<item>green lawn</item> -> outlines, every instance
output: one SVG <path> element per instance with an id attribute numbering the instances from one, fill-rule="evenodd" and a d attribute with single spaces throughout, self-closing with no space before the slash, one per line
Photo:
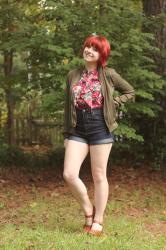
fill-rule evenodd
<path id="1" fill-rule="evenodd" d="M 2 186 L 0 193 L 0 249 L 7 250 L 29 250 L 33 249 L 40 250 L 93 250 L 110 250 L 166 250 L 166 217 L 165 198 L 163 190 L 158 186 L 150 183 L 140 187 L 137 185 L 127 185 L 130 183 L 118 183 L 113 182 L 110 186 L 110 195 L 106 210 L 104 224 L 104 236 L 99 238 L 92 237 L 83 233 L 82 226 L 84 222 L 83 212 L 70 194 L 68 189 L 63 182 L 61 186 L 56 185 L 40 187 L 25 185 Z M 93 185 L 88 182 L 88 188 L 91 198 L 93 198 Z"/>

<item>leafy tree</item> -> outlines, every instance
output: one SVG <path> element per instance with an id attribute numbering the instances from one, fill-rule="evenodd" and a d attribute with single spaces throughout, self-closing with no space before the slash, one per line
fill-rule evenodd
<path id="1" fill-rule="evenodd" d="M 13 125 L 14 125 L 13 121 L 15 105 L 18 99 L 25 91 L 25 86 L 26 82 L 25 75 L 25 67 L 21 64 L 19 59 L 20 55 L 19 52 L 26 48 L 28 42 L 28 38 L 24 28 L 27 24 L 27 20 L 25 18 L 24 12 L 25 8 L 24 7 L 25 1 L 19 2 L 21 1 L 16 1 L 12 0 L 8 1 L 2 0 L 0 10 L 0 46 L 2 66 L 0 74 L 1 86 L 0 84 L 2 96 L 5 98 L 7 111 L 7 125 L 6 130 L 7 140 L 9 144 L 14 143 Z M 15 64 L 15 66 L 12 65 Z"/>
<path id="2" fill-rule="evenodd" d="M 105 35 L 111 43 L 112 53 L 107 65 L 114 68 L 136 88 L 136 103 L 130 103 L 122 108 L 122 117 L 119 128 L 115 132 L 118 137 L 123 137 L 123 142 L 120 142 L 116 145 L 122 149 L 126 148 L 140 157 L 144 156 L 144 151 L 152 153 L 153 148 L 149 149 L 149 144 L 151 141 L 151 137 L 156 127 L 156 117 L 161 117 L 164 97 L 163 93 L 164 81 L 157 67 L 157 62 L 154 58 L 159 58 L 160 51 L 155 42 L 155 32 L 153 35 L 153 30 L 145 29 L 151 24 L 155 25 L 153 18 L 147 19 L 143 14 L 142 1 L 130 0 L 105 1 L 69 0 L 53 1 L 49 0 L 35 1 L 22 1 L 10 0 L 6 7 L 6 1 L 2 0 L 0 11 L 0 49 L 2 54 L 1 61 L 4 66 L 0 72 L 1 82 L 0 96 L 5 95 L 8 113 L 7 118 L 8 143 L 13 143 L 12 132 L 14 110 L 18 112 L 29 109 L 31 115 L 43 117 L 55 117 L 57 111 L 63 111 L 64 94 L 64 90 L 67 72 L 83 63 L 81 56 L 81 46 L 86 36 L 94 32 Z M 159 17 L 159 24 L 163 23 Z M 162 136 L 164 131 L 160 130 Z"/>
<path id="3" fill-rule="evenodd" d="M 165 15 L 166 8 L 165 1 L 163 0 L 156 1 L 152 0 L 146 1 L 148 0 L 143 0 L 143 10 L 147 18 L 146 26 L 145 24 L 143 29 L 154 34 L 155 38 L 154 42 L 157 48 L 158 48 L 158 52 L 153 51 L 149 55 L 155 62 L 156 66 L 153 70 L 157 73 L 162 77 L 164 85 L 164 89 L 158 89 L 158 91 L 155 95 L 154 101 L 160 106 L 159 110 L 156 114 L 155 119 L 151 120 L 147 125 L 146 130 L 147 147 L 149 147 L 149 150 L 154 160 L 153 162 L 155 167 L 158 168 L 163 163 L 166 156 L 165 150 L 166 142 L 165 129 L 166 119 L 165 121 L 166 113 L 165 109 L 166 103 L 166 94 L 165 96 L 166 90 L 166 81 L 165 83 L 166 75 L 165 67 L 166 63 L 166 41 L 165 43 L 166 31 L 165 27 L 166 21 L 166 13 Z"/>

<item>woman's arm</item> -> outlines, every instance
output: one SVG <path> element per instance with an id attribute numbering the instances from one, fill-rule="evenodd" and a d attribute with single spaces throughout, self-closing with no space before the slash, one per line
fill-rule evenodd
<path id="1" fill-rule="evenodd" d="M 127 102 L 129 100 L 135 100 L 135 92 L 133 87 L 125 80 L 113 69 L 110 70 L 111 75 L 111 79 L 112 79 L 115 90 L 119 91 L 121 94 L 118 96 L 114 98 L 115 104 L 118 106 L 120 106 Z"/>

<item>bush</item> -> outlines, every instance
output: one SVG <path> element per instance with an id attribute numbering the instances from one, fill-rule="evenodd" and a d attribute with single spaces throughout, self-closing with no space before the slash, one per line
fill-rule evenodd
<path id="1" fill-rule="evenodd" d="M 64 148 L 59 148 L 55 150 L 49 150 L 49 151 L 45 153 L 33 152 L 24 152 L 23 150 L 16 146 L 10 146 L 6 144 L 3 144 L 0 149 L 0 166 L 3 167 L 7 167 L 14 166 L 23 168 L 34 172 L 41 169 L 49 166 L 50 167 L 56 166 L 57 167 L 63 166 L 64 150 Z"/>
<path id="2" fill-rule="evenodd" d="M 15 165 L 17 166 L 19 162 L 24 162 L 24 154 L 18 147 L 14 146 L 10 146 L 6 144 L 2 144 L 2 145 L 0 149 L 0 165 L 5 166 L 11 165 Z"/>

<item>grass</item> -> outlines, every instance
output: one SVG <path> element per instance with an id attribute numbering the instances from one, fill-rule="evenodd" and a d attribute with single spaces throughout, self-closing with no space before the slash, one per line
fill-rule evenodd
<path id="1" fill-rule="evenodd" d="M 92 237 L 83 233 L 82 228 L 84 221 L 83 213 L 79 206 L 75 201 L 66 187 L 35 187 L 34 185 L 26 187 L 22 185 L 18 187 L 16 186 L 12 188 L 9 186 L 1 190 L 0 195 L 1 200 L 0 203 L 0 249 L 5 250 L 97 250 L 166 250 L 165 225 L 165 217 L 166 213 L 165 208 L 165 196 L 158 186 L 146 185 L 143 189 L 133 185 L 130 191 L 125 183 L 118 186 L 112 184 L 111 197 L 110 195 L 106 210 L 104 223 L 105 227 L 104 236 L 99 238 Z M 89 183 L 90 196 L 93 197 L 91 186 Z"/>

